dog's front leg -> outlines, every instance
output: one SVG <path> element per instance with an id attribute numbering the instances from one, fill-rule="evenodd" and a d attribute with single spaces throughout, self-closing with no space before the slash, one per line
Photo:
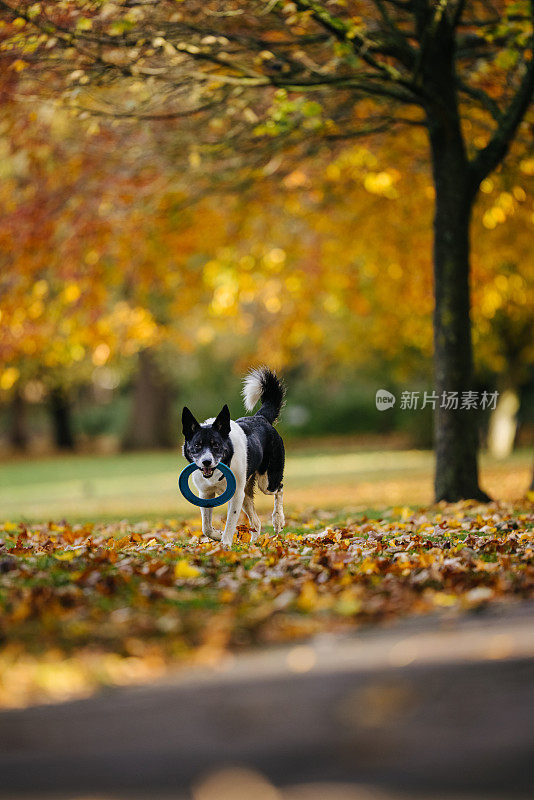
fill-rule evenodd
<path id="1" fill-rule="evenodd" d="M 213 509 L 209 507 L 201 507 L 202 533 L 209 538 L 216 541 L 220 541 L 221 537 L 221 533 L 218 531 L 214 531 L 212 525 L 212 517 Z M 199 491 L 199 496 L 203 499 L 212 499 L 215 495 L 215 490 L 201 489 Z"/>
<path id="2" fill-rule="evenodd" d="M 217 541 L 221 541 L 221 532 L 213 529 L 212 524 L 212 508 L 203 508 L 202 506 L 201 510 L 202 526 L 202 530 L 203 534 L 213 540 Z M 210 498 L 214 496 L 214 495 L 209 495 Z M 200 495 L 203 497 L 205 495 Z"/>
<path id="3" fill-rule="evenodd" d="M 225 528 L 221 542 L 226 547 L 231 547 L 236 530 L 239 517 L 243 504 L 245 494 L 244 491 L 244 485 L 238 485 L 233 496 L 229 501 L 227 518 Z"/>
<path id="4" fill-rule="evenodd" d="M 220 541 L 221 537 L 221 533 L 212 529 L 212 508 L 207 508 L 201 507 L 202 533 L 209 538 L 216 541 Z M 216 493 L 215 487 L 206 483 L 199 472 L 194 472 L 191 480 L 198 491 L 199 496 L 203 499 L 211 499 L 215 497 Z"/>

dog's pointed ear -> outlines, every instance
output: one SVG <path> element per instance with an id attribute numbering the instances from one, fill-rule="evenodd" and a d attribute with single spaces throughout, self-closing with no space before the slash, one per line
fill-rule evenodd
<path id="1" fill-rule="evenodd" d="M 229 406 L 225 404 L 223 408 L 219 413 L 211 426 L 220 433 L 222 437 L 227 437 L 230 432 L 230 412 L 228 407 Z"/>
<path id="2" fill-rule="evenodd" d="M 186 440 L 190 439 L 199 429 L 200 425 L 194 416 L 188 408 L 184 407 L 182 414 L 182 429 Z"/>

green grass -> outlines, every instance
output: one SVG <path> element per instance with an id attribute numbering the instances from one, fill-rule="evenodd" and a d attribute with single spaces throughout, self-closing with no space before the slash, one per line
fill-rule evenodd
<path id="1" fill-rule="evenodd" d="M 199 512 L 183 499 L 177 490 L 177 475 L 186 462 L 178 452 L 151 452 L 103 456 L 78 455 L 28 460 L 19 459 L 0 463 L 0 519 L 26 520 L 67 518 L 71 520 L 170 517 L 194 517 Z M 377 503 L 392 505 L 391 486 L 403 485 L 417 487 L 422 480 L 429 487 L 433 468 L 433 454 L 427 451 L 364 451 L 353 449 L 341 452 L 329 447 L 291 451 L 287 460 L 285 483 L 285 498 L 288 508 L 293 505 L 333 508 L 341 504 L 340 496 L 346 497 L 345 506 L 366 503 L 360 489 L 367 486 L 367 505 Z M 503 462 L 496 462 L 486 456 L 483 460 L 483 467 L 496 475 L 519 471 L 521 481 L 532 462 L 532 451 L 523 450 L 513 454 L 511 458 Z M 259 496 L 259 508 L 264 511 L 271 507 L 272 500 Z M 380 485 L 385 487 L 383 501 L 380 495 Z M 377 489 L 375 500 L 372 490 L 374 484 Z M 415 491 L 414 502 L 419 502 Z"/>

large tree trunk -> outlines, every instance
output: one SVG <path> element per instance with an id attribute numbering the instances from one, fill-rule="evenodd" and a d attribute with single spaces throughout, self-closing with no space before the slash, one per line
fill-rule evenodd
<path id="1" fill-rule="evenodd" d="M 60 387 L 55 387 L 50 391 L 49 404 L 53 427 L 53 432 L 55 447 L 61 450 L 74 450 L 75 444 L 72 425 L 71 405 L 66 391 Z"/>
<path id="2" fill-rule="evenodd" d="M 29 439 L 27 426 L 26 413 L 26 404 L 20 391 L 16 390 L 11 400 L 10 407 L 9 440 L 11 445 L 14 449 L 23 451 L 27 449 Z"/>
<path id="3" fill-rule="evenodd" d="M 464 392 L 473 391 L 472 349 L 469 307 L 469 240 L 470 202 L 461 191 L 452 192 L 442 186 L 437 192 L 435 217 L 434 270 L 435 291 L 434 334 L 435 385 L 438 398 L 435 417 L 435 443 L 436 459 L 435 492 L 436 500 L 456 501 L 464 498 L 489 499 L 479 488 L 477 459 L 478 439 L 476 409 L 461 408 Z M 452 392 L 458 399 L 458 407 L 447 408 L 447 400 Z"/>
<path id="4" fill-rule="evenodd" d="M 171 416 L 172 408 L 172 390 L 162 373 L 151 350 L 145 349 L 138 354 L 138 369 L 134 383 L 133 404 L 130 420 L 124 443 L 125 449 L 173 448 L 176 444 L 176 436 L 173 432 Z"/>
<path id="5" fill-rule="evenodd" d="M 436 454 L 435 499 L 452 502 L 467 498 L 490 499 L 479 489 L 477 458 L 478 442 L 476 409 L 461 409 L 463 392 L 473 391 L 472 376 L 472 350 L 469 289 L 470 251 L 469 231 L 474 193 L 458 115 L 458 102 L 454 89 L 453 60 L 453 42 L 444 29 L 427 54 L 428 61 L 425 66 L 427 90 L 432 98 L 432 108 L 427 115 L 430 138 L 434 182 L 436 194 L 434 224 L 434 344 L 435 386 L 438 397 L 435 416 L 435 448 Z M 458 393 L 458 408 L 446 408 L 446 398 L 453 392 Z"/>

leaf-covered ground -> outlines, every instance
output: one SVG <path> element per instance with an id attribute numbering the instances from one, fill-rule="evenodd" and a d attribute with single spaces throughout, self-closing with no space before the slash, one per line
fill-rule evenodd
<path id="1" fill-rule="evenodd" d="M 239 540 L 230 551 L 202 537 L 197 524 L 168 520 L 161 524 L 124 522 L 102 525 L 39 524 L 28 527 L 7 522 L 0 526 L 0 596 L 2 649 L 0 653 L 0 705 L 8 706 L 84 695 L 98 686 L 148 680 L 177 663 L 215 664 L 231 650 L 261 644 L 288 642 L 326 631 L 340 631 L 404 615 L 433 612 L 457 613 L 497 601 L 511 601 L 534 596 L 534 516 L 532 504 L 483 506 L 467 503 L 423 509 L 397 508 L 384 512 L 379 519 L 357 516 L 289 517 L 283 536 L 277 539 L 265 536 L 251 546 L 247 527 L 239 527 Z"/>

